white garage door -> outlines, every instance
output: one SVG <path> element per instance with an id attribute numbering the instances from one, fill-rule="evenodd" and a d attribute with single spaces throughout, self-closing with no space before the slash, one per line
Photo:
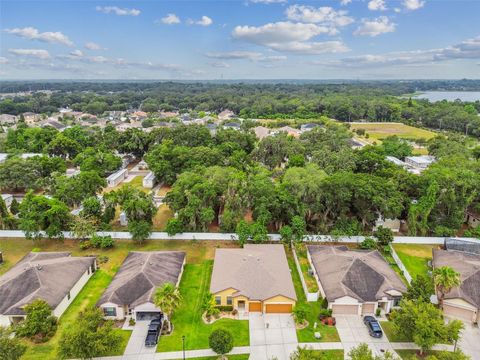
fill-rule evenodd
<path id="1" fill-rule="evenodd" d="M 333 315 L 338 315 L 347 314 L 358 315 L 359 313 L 359 306 L 357 305 L 345 305 L 333 304 L 332 307 Z"/>
<path id="2" fill-rule="evenodd" d="M 443 309 L 444 315 L 450 317 L 470 322 L 473 322 L 476 316 L 475 312 L 471 310 L 465 309 L 450 305 L 446 304 L 444 304 Z"/>

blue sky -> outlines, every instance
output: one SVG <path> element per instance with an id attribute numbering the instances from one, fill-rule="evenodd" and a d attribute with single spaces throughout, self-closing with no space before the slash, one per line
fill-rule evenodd
<path id="1" fill-rule="evenodd" d="M 0 78 L 7 79 L 335 79 L 476 78 L 480 78 L 480 0 L 338 0 L 296 1 L 292 0 L 154 1 L 43 1 L 1 0 L 0 7 Z"/>

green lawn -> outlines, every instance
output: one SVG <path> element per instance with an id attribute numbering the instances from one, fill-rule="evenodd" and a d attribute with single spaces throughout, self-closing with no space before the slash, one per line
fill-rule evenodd
<path id="1" fill-rule="evenodd" d="M 344 350 L 307 350 L 309 354 L 311 354 L 313 359 L 330 360 L 343 360 L 344 358 Z"/>
<path id="2" fill-rule="evenodd" d="M 318 285 L 316 279 L 313 275 L 310 275 L 308 271 L 311 267 L 310 263 L 307 256 L 307 250 L 305 244 L 297 244 L 295 249 L 302 271 L 303 276 L 307 286 L 309 292 L 315 292 L 319 291 Z"/>
<path id="3" fill-rule="evenodd" d="M 221 319 L 210 325 L 204 323 L 201 317 L 202 313 L 201 306 L 206 293 L 208 292 L 213 265 L 212 260 L 207 260 L 197 264 L 186 264 L 180 285 L 180 291 L 183 298 L 182 302 L 172 317 L 172 322 L 175 329 L 171 335 L 161 337 L 157 350 L 161 352 L 174 351 L 182 350 L 182 336 L 185 336 L 185 348 L 189 350 L 209 348 L 208 338 L 212 331 L 219 328 L 228 329 L 234 336 L 234 346 L 249 346 L 249 325 L 247 320 Z"/>
<path id="4" fill-rule="evenodd" d="M 113 274 L 101 269 L 94 274 L 82 290 L 59 319 L 58 329 L 54 337 L 44 344 L 35 344 L 28 343 L 28 349 L 22 359 L 34 360 L 49 359 L 57 359 L 56 353 L 58 344 L 63 330 L 75 323 L 79 313 L 87 307 L 95 305 L 110 282 L 113 277 Z M 118 355 L 123 354 L 125 348 L 128 342 L 131 332 L 118 329 L 117 331 L 122 335 L 122 347 L 108 355 Z"/>
<path id="5" fill-rule="evenodd" d="M 369 135 L 369 140 L 376 141 L 381 140 L 389 136 L 397 135 L 399 138 L 410 139 L 424 139 L 428 140 L 435 137 L 435 133 L 431 131 L 402 124 L 396 123 L 389 123 L 355 123 L 350 125 L 352 130 L 360 129 L 364 129 Z"/>
<path id="6" fill-rule="evenodd" d="M 418 275 L 427 275 L 429 270 L 427 262 L 432 259 L 432 249 L 437 248 L 439 245 L 407 244 L 393 244 L 394 249 L 402 262 L 405 266 L 413 279 Z"/>
<path id="7" fill-rule="evenodd" d="M 337 330 L 334 326 L 323 325 L 318 319 L 318 317 L 321 306 L 320 302 L 307 302 L 301 283 L 300 277 L 296 268 L 293 257 L 292 252 L 287 249 L 287 256 L 290 269 L 291 269 L 292 277 L 297 297 L 297 306 L 302 306 L 306 308 L 308 313 L 307 319 L 310 324 L 305 329 L 297 330 L 297 337 L 299 342 L 339 342 L 340 340 Z M 314 332 L 320 332 L 322 338 L 317 340 L 314 336 Z M 317 328 L 314 330 L 314 323 L 317 322 Z"/>
<path id="8" fill-rule="evenodd" d="M 387 337 L 390 342 L 411 342 L 411 339 L 409 339 L 396 332 L 393 325 L 393 322 L 387 321 L 381 321 L 380 324 L 382 328 L 384 333 Z"/>

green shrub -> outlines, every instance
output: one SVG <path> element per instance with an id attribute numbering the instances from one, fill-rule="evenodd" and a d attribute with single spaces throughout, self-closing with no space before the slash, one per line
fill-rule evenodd
<path id="1" fill-rule="evenodd" d="M 225 312 L 229 312 L 233 311 L 233 307 L 232 305 L 228 305 L 226 306 L 216 306 L 216 308 L 220 311 Z"/>
<path id="2" fill-rule="evenodd" d="M 227 330 L 221 329 L 217 329 L 212 332 L 209 337 L 209 345 L 212 350 L 216 353 L 220 355 L 226 354 L 232 350 L 233 346 L 233 337 L 231 333 Z"/>
<path id="3" fill-rule="evenodd" d="M 320 309 L 319 314 L 319 318 L 321 319 L 325 317 L 329 317 L 332 316 L 332 309 Z"/>
<path id="4" fill-rule="evenodd" d="M 96 248 L 99 248 L 104 249 L 113 247 L 115 243 L 115 241 L 110 235 L 106 236 L 93 235 L 90 240 L 91 245 Z"/>
<path id="5" fill-rule="evenodd" d="M 85 250 L 91 248 L 92 246 L 92 242 L 91 244 L 90 240 L 82 240 L 84 241 L 80 241 L 79 246 L 81 250 Z"/>
<path id="6" fill-rule="evenodd" d="M 375 249 L 377 246 L 377 241 L 374 239 L 370 237 L 366 237 L 360 244 L 359 247 L 362 249 Z"/>

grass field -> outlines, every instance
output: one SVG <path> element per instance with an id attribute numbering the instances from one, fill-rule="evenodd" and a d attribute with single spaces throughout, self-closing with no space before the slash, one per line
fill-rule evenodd
<path id="1" fill-rule="evenodd" d="M 438 245 L 408 244 L 394 244 L 393 246 L 397 254 L 402 262 L 405 266 L 412 277 L 414 278 L 418 275 L 427 275 L 429 270 L 428 261 L 432 259 L 432 249 L 438 248 Z"/>
<path id="2" fill-rule="evenodd" d="M 104 255 L 109 258 L 108 262 L 101 265 L 101 267 L 92 277 L 59 320 L 59 325 L 56 335 L 49 341 L 43 344 L 34 344 L 27 341 L 28 349 L 23 358 L 29 360 L 57 359 L 56 353 L 58 344 L 62 331 L 76 321 L 79 312 L 88 306 L 95 305 L 117 271 L 125 258 L 130 251 L 174 250 L 186 251 L 187 255 L 187 263 L 202 269 L 203 263 L 212 261 L 216 247 L 237 247 L 233 242 L 185 241 L 149 241 L 139 244 L 129 241 L 119 241 L 114 248 L 106 250 L 91 249 L 83 251 L 79 249 L 77 241 L 71 240 L 42 240 L 34 242 L 26 239 L 0 239 L 0 250 L 3 254 L 5 261 L 0 267 L 0 274 L 5 272 L 24 256 L 33 249 L 40 251 L 68 251 L 77 256 L 96 255 Z M 123 343 L 119 352 L 122 354 L 130 335 L 129 331 L 116 330 L 122 335 Z M 120 355 L 117 351 L 108 355 Z M 247 340 L 248 338 L 248 322 L 247 324 Z M 194 295 L 195 299 L 201 295 Z"/>
<path id="3" fill-rule="evenodd" d="M 389 321 L 381 321 L 380 323 L 382 330 L 383 328 L 384 333 L 387 337 L 390 342 L 410 342 L 411 340 L 406 337 L 403 336 L 395 331 L 393 324 L 393 322 Z"/>
<path id="4" fill-rule="evenodd" d="M 396 350 L 397 354 L 399 355 L 401 359 L 406 360 L 418 359 L 421 360 L 430 355 L 434 355 L 440 353 L 439 351 L 429 351 L 425 354 L 422 356 L 419 355 L 417 350 Z"/>
<path id="5" fill-rule="evenodd" d="M 425 139 L 427 140 L 433 138 L 436 134 L 431 131 L 410 126 L 404 124 L 396 123 L 351 123 L 351 130 L 364 129 L 370 135 L 368 140 L 373 141 L 380 141 L 386 137 L 395 135 L 401 138 L 409 139 L 413 140 L 418 139 Z"/>
<path id="6" fill-rule="evenodd" d="M 336 327 L 321 324 L 318 317 L 321 306 L 320 302 L 307 302 L 301 283 L 300 277 L 296 268 L 294 261 L 293 256 L 291 251 L 287 251 L 287 256 L 297 297 L 297 301 L 296 306 L 304 307 L 307 311 L 307 319 L 309 324 L 305 329 L 297 330 L 297 337 L 299 342 L 339 342 L 340 340 Z M 321 339 L 316 339 L 314 335 L 315 332 L 320 332 L 321 335 Z M 317 328 L 314 330 L 314 323 L 317 322 Z"/>
<path id="7" fill-rule="evenodd" d="M 118 190 L 122 187 L 126 185 L 130 185 L 135 188 L 139 189 L 146 193 L 148 193 L 152 190 L 147 188 L 143 187 L 143 176 L 136 176 L 129 182 L 122 182 L 118 185 L 112 188 L 104 188 L 103 192 L 106 193 Z"/>
<path id="8" fill-rule="evenodd" d="M 185 347 L 188 350 L 201 349 L 209 349 L 209 344 L 208 339 L 212 331 L 220 328 L 228 330 L 234 335 L 234 346 L 249 346 L 249 325 L 247 320 L 220 319 L 211 324 L 205 324 L 202 319 L 202 302 L 209 290 L 211 274 L 213 267 L 213 261 L 206 260 L 199 264 L 186 264 L 180 285 L 180 291 L 183 299 L 181 304 L 175 312 L 172 318 L 172 323 L 174 327 L 174 331 L 170 336 L 162 336 L 156 350 L 162 352 L 182 350 L 182 336 L 185 336 Z"/>

